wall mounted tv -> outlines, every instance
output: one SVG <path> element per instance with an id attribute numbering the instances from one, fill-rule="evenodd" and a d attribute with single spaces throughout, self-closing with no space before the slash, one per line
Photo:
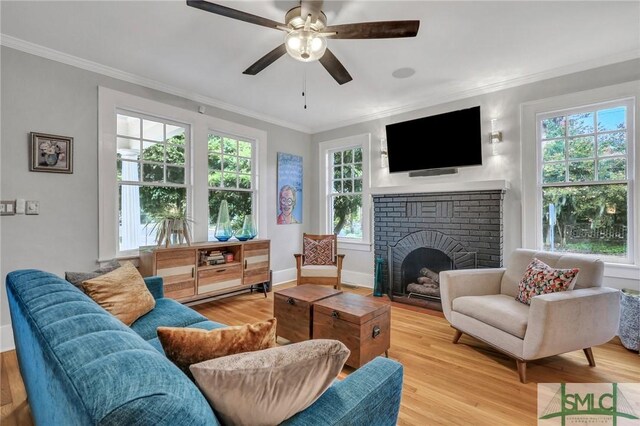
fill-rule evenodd
<path id="1" fill-rule="evenodd" d="M 441 174 L 436 170 L 448 169 L 469 166 L 482 165 L 481 123 L 480 106 L 470 108 L 387 125 L 386 130 L 387 149 L 390 173 L 403 172 L 434 171 L 434 173 L 414 174 L 418 175 Z"/>

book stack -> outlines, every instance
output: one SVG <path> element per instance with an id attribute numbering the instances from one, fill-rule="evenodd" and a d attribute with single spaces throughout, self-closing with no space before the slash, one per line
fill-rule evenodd
<path id="1" fill-rule="evenodd" d="M 221 251 L 213 251 L 209 253 L 207 257 L 207 261 L 209 265 L 213 265 L 224 264 L 225 260 L 224 256 Z"/>

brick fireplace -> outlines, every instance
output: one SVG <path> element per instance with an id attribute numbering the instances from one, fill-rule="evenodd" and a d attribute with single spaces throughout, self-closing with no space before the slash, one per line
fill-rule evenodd
<path id="1" fill-rule="evenodd" d="M 440 309 L 439 272 L 451 269 L 488 268 L 501 267 L 503 258 L 503 208 L 504 190 L 495 190 L 390 194 L 373 195 L 375 256 L 383 259 L 384 271 L 384 287 L 391 300 Z"/>

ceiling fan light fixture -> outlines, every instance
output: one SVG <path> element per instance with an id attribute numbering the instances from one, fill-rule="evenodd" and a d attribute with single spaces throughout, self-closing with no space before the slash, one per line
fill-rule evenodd
<path id="1" fill-rule="evenodd" d="M 327 47 L 326 38 L 314 31 L 307 31 L 303 29 L 297 29 L 289 32 L 285 37 L 285 44 L 288 54 L 295 59 L 304 62 L 310 62 L 318 60 L 324 55 Z"/>

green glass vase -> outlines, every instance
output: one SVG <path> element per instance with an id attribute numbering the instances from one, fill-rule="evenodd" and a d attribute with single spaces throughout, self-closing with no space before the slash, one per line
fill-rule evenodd
<path id="1" fill-rule="evenodd" d="M 233 233 L 228 211 L 228 204 L 226 200 L 222 200 L 219 210 L 218 215 L 215 234 L 214 233 L 215 238 L 219 241 L 227 241 L 232 237 Z"/>
<path id="2" fill-rule="evenodd" d="M 373 296 L 376 297 L 380 297 L 383 295 L 383 291 L 384 279 L 383 275 L 384 259 L 378 256 L 375 261 L 375 278 Z"/>

